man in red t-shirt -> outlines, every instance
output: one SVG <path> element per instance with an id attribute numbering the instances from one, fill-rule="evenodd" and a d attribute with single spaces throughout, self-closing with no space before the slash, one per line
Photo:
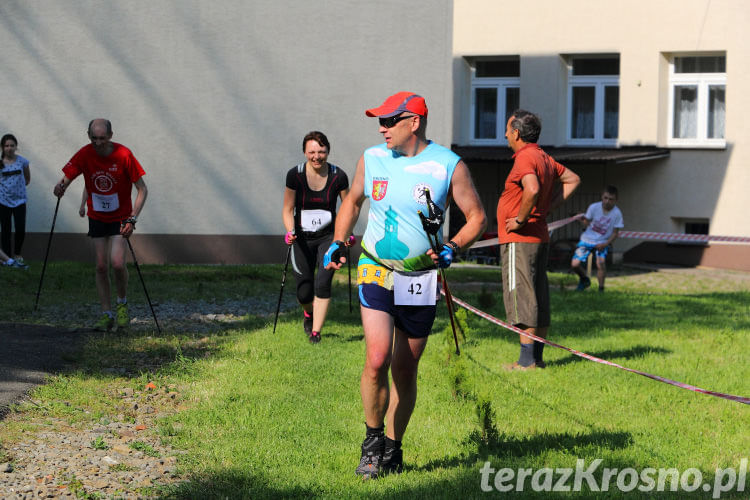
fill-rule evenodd
<path id="1" fill-rule="evenodd" d="M 93 239 L 96 258 L 96 286 L 103 312 L 101 316 L 94 329 L 108 331 L 116 324 L 118 329 L 127 327 L 129 323 L 126 295 L 127 291 L 128 275 L 126 264 L 126 240 L 135 229 L 135 224 L 147 197 L 147 187 L 142 178 L 145 172 L 130 150 L 121 144 L 111 142 L 112 130 L 111 123 L 105 119 L 96 119 L 89 122 L 88 133 L 91 144 L 82 147 L 63 168 L 64 177 L 54 187 L 53 192 L 58 198 L 63 196 L 68 185 L 79 175 L 83 174 L 87 196 L 89 227 L 88 235 Z M 112 311 L 110 290 L 109 269 L 110 262 L 114 271 L 117 299 L 116 321 Z M 135 204 L 131 200 L 132 185 L 137 189 Z"/>
<path id="2" fill-rule="evenodd" d="M 549 292 L 546 271 L 549 250 L 549 234 L 546 219 L 549 212 L 572 194 L 580 182 L 579 176 L 557 162 L 545 153 L 537 144 L 541 129 L 541 121 L 536 115 L 524 110 L 518 110 L 508 119 L 505 136 L 513 152 L 514 164 L 506 180 L 504 190 L 498 203 L 497 214 L 498 236 L 501 249 L 503 292 L 507 321 L 526 332 L 545 338 L 550 322 Z M 521 350 L 518 361 L 506 366 L 509 370 L 543 368 L 545 364 L 542 358 L 544 344 L 520 335 Z M 557 189 L 560 182 L 563 189 Z"/>

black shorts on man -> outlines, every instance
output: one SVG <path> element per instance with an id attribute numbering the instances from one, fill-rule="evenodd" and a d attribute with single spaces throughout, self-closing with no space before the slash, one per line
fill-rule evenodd
<path id="1" fill-rule="evenodd" d="M 104 222 L 89 218 L 89 230 L 87 234 L 89 237 L 96 238 L 107 237 L 119 235 L 121 226 L 120 222 Z"/>

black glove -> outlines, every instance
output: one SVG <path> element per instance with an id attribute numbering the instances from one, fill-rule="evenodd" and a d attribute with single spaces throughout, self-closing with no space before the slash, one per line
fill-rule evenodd
<path id="1" fill-rule="evenodd" d="M 428 215 L 426 216 L 420 211 L 418 212 L 424 231 L 430 235 L 436 235 L 439 231 L 444 221 L 444 211 L 432 201 L 429 189 L 425 187 L 424 192 L 428 209 Z"/>
<path id="2" fill-rule="evenodd" d="M 344 244 L 341 240 L 333 241 L 329 248 L 324 255 L 323 266 L 325 267 L 332 262 L 339 264 L 341 263 L 341 259 L 343 255 L 342 249 L 344 248 Z"/>

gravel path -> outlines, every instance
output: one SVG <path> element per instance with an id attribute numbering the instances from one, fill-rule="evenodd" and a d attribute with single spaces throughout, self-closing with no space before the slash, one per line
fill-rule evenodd
<path id="1" fill-rule="evenodd" d="M 98 495 L 90 498 L 150 498 L 156 496 L 154 488 L 187 480 L 177 475 L 176 463 L 181 451 L 164 446 L 155 431 L 157 420 L 180 410 L 180 394 L 175 387 L 144 387 L 139 390 L 124 388 L 113 395 L 120 400 L 118 415 L 92 424 L 71 426 L 67 421 L 45 417 L 33 417 L 23 413 L 8 413 L 8 404 L 39 405 L 43 402 L 29 399 L 27 393 L 33 386 L 43 383 L 46 377 L 72 368 L 70 361 L 89 335 L 103 335 L 81 325 L 95 319 L 100 311 L 95 305 L 83 305 L 76 307 L 42 307 L 35 317 L 36 321 L 48 322 L 57 326 L 36 325 L 16 323 L 0 323 L 0 344 L 4 347 L 0 360 L 0 419 L 23 419 L 28 428 L 28 438 L 9 446 L 0 446 L 0 499 L 77 498 Z M 234 327 L 249 313 L 273 320 L 277 296 L 242 301 L 177 303 L 167 302 L 153 305 L 163 333 L 207 333 Z M 156 328 L 148 304 L 130 304 L 131 332 L 151 332 Z M 286 294 L 282 303 L 282 313 L 298 308 L 293 294 Z M 123 376 L 124 369 L 113 366 L 102 370 Z M 149 366 L 138 361 L 136 369 L 148 373 Z"/>

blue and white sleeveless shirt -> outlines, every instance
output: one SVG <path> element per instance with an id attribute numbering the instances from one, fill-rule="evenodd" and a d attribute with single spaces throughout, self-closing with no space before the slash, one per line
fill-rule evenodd
<path id="1" fill-rule="evenodd" d="M 364 194 L 370 201 L 369 218 L 362 242 L 363 249 L 381 264 L 399 271 L 415 271 L 434 267 L 432 260 L 425 254 L 430 245 L 418 214 L 420 210 L 427 216 L 427 206 L 424 191 L 428 187 L 432 199 L 441 209 L 445 210 L 451 179 L 460 157 L 445 147 L 428 140 L 428 146 L 416 156 L 408 157 L 388 149 L 385 143 L 367 149 L 364 153 Z M 438 241 L 442 245 L 442 233 L 438 232 Z"/>

